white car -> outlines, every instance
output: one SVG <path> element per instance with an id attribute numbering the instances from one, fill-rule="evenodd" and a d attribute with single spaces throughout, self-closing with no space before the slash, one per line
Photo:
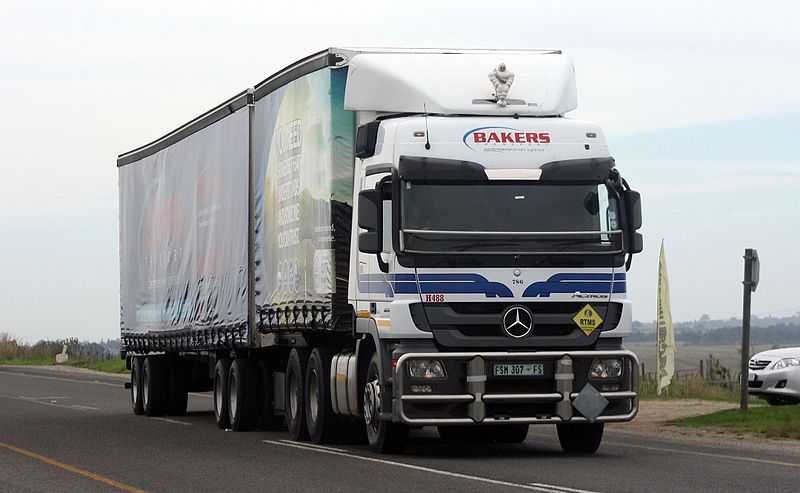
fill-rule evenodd
<path id="1" fill-rule="evenodd" d="M 748 386 L 750 394 L 766 399 L 770 405 L 793 404 L 800 403 L 800 347 L 793 347 L 764 351 L 753 356 L 749 362 L 749 377 Z"/>

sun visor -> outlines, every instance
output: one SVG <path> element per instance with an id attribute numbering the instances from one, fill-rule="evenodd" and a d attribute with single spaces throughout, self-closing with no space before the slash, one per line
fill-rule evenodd
<path id="1" fill-rule="evenodd" d="M 359 53 L 350 60 L 345 98 L 345 109 L 397 113 L 421 113 L 426 110 L 434 114 L 558 116 L 578 107 L 573 63 L 570 58 L 558 52 L 546 51 L 539 52 L 531 51 L 519 52 L 507 51 L 502 52 L 462 53 Z M 490 80 L 490 74 L 494 72 L 504 63 L 503 80 L 507 85 L 511 73 L 511 84 L 501 88 Z M 497 103 L 497 96 L 501 92 L 505 97 L 506 107 Z"/>

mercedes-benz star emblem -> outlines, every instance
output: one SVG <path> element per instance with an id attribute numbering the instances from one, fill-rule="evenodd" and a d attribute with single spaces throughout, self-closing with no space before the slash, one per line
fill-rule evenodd
<path id="1" fill-rule="evenodd" d="M 516 338 L 522 338 L 530 334 L 533 328 L 533 318 L 531 312 L 523 306 L 516 305 L 510 307 L 503 313 L 502 320 L 502 327 L 504 331 L 509 337 Z"/>

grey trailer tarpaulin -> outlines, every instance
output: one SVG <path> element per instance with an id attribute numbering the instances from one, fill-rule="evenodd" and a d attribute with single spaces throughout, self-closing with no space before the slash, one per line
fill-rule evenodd
<path id="1" fill-rule="evenodd" d="M 188 347 L 243 342 L 247 340 L 247 261 L 248 111 L 243 108 L 233 114 L 140 161 L 119 168 L 120 204 L 121 322 L 123 341 L 127 347 L 136 346 L 157 349 L 168 343 Z"/>
<path id="2" fill-rule="evenodd" d="M 247 106 L 248 95 L 242 94 L 156 142 L 119 157 L 120 198 L 121 323 L 123 344 L 127 350 L 198 350 L 251 345 L 255 332 L 311 330 L 350 330 L 353 313 L 347 301 L 348 267 L 353 186 L 353 155 L 354 113 L 342 109 L 347 70 L 329 69 L 330 59 L 320 55 L 293 70 L 283 71 L 255 87 L 252 106 Z M 254 293 L 248 293 L 249 264 L 253 266 Z M 248 222 L 248 201 L 253 193 L 253 217 Z M 248 260 L 248 238 L 253 238 L 252 260 Z"/>

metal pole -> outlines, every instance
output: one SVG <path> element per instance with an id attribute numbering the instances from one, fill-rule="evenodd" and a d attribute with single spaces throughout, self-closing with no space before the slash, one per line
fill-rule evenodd
<path id="1" fill-rule="evenodd" d="M 753 249 L 746 249 L 744 259 L 743 304 L 742 332 L 741 353 L 740 392 L 740 409 L 745 412 L 748 408 L 748 380 L 749 374 L 748 370 L 749 352 L 751 305 L 752 283 L 753 285 L 752 275 Z"/>
<path id="2" fill-rule="evenodd" d="M 261 344 L 256 344 L 258 332 L 255 302 L 255 243 L 256 239 L 255 226 L 255 195 L 257 176 L 255 158 L 255 145 L 256 141 L 255 128 L 255 110 L 254 89 L 250 87 L 247 91 L 248 121 L 248 217 L 247 280 L 247 296 L 248 312 L 247 321 L 250 347 L 257 347 Z"/>

